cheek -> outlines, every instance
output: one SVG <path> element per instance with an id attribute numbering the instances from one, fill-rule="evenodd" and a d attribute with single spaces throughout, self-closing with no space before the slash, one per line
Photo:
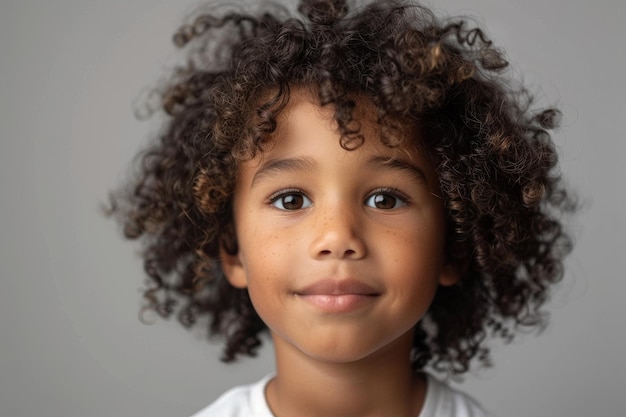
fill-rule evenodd
<path id="1" fill-rule="evenodd" d="M 435 219 L 432 224 L 420 227 L 416 226 L 411 233 L 398 233 L 393 242 L 388 254 L 392 261 L 396 274 L 403 282 L 397 285 L 413 292 L 414 296 L 428 300 L 435 292 L 439 283 L 439 279 L 444 267 L 445 262 L 444 237 Z"/>
<path id="2" fill-rule="evenodd" d="M 254 263 L 248 265 L 247 275 L 248 285 L 247 284 L 248 293 L 254 308 L 264 322 L 271 322 L 276 313 L 277 299 L 278 294 L 276 290 L 278 285 L 278 280 L 273 270 L 267 268 L 269 262 L 265 262 L 263 257 L 259 257 Z"/>
<path id="3" fill-rule="evenodd" d="M 245 233 L 240 250 L 241 260 L 246 276 L 248 291 L 254 306 L 260 314 L 272 308 L 273 305 L 270 300 L 279 297 L 286 287 L 285 277 L 288 277 L 293 266 L 292 257 L 288 249 L 292 243 L 284 240 L 288 238 L 278 233 L 265 233 L 260 228 L 251 229 Z"/>

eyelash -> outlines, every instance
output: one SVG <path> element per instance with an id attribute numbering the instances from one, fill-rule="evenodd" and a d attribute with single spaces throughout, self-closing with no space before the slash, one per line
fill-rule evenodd
<path id="1" fill-rule="evenodd" d="M 276 203 L 281 200 L 281 199 L 291 195 L 298 195 L 302 197 L 310 202 L 310 200 L 302 190 L 295 188 L 288 189 L 284 189 L 272 194 L 268 199 L 268 204 L 272 205 L 280 210 L 289 211 L 293 211 L 298 210 L 304 207 L 298 207 L 300 208 L 289 210 L 291 209 L 276 207 Z"/>
<path id="2" fill-rule="evenodd" d="M 267 203 L 281 210 L 288 211 L 293 211 L 309 207 L 312 203 L 305 193 L 300 189 L 294 188 L 281 190 L 269 196 Z M 374 190 L 368 194 L 364 201 L 367 206 L 373 208 L 378 208 L 378 207 L 367 205 L 367 202 L 373 197 L 380 195 L 389 196 L 397 200 L 393 207 L 385 209 L 386 210 L 396 209 L 400 207 L 405 206 L 410 203 L 410 198 L 404 193 L 396 188 L 390 187 L 384 187 Z M 301 207 L 290 209 L 284 207 L 284 201 L 283 203 L 283 207 L 278 207 L 276 204 L 282 199 L 289 196 L 293 196 L 296 195 L 304 199 L 302 203 L 305 207 Z M 399 201 L 400 206 L 397 205 Z"/>
<path id="3" fill-rule="evenodd" d="M 398 200 L 401 204 L 401 206 L 405 206 L 410 203 L 410 199 L 408 195 L 396 188 L 390 187 L 383 187 L 377 189 L 373 191 L 366 197 L 365 202 L 366 202 L 376 195 L 381 195 L 390 196 Z M 394 210 L 400 207 L 393 207 Z M 376 206 L 371 208 L 377 208 Z"/>

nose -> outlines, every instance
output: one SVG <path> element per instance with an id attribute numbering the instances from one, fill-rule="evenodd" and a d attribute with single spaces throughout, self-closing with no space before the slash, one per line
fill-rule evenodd
<path id="1" fill-rule="evenodd" d="M 321 214 L 313 226 L 313 237 L 310 248 L 310 255 L 315 259 L 348 259 L 355 260 L 363 258 L 366 254 L 367 250 L 363 237 L 363 224 L 358 220 L 358 216 L 345 210 L 330 210 Z"/>

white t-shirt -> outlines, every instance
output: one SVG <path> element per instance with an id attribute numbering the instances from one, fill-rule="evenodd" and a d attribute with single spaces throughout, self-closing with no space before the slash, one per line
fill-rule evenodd
<path id="1" fill-rule="evenodd" d="M 222 395 L 212 404 L 191 417 L 274 417 L 265 399 L 265 387 L 273 376 L 268 376 L 254 384 L 233 388 Z M 418 417 L 491 417 L 473 398 L 442 383 L 431 376 L 427 374 L 427 390 L 424 405 Z"/>

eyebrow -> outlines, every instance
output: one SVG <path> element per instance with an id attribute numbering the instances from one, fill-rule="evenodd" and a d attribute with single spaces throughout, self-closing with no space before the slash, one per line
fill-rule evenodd
<path id="1" fill-rule="evenodd" d="M 251 185 L 253 186 L 263 178 L 280 173 L 302 171 L 309 171 L 314 169 L 316 165 L 315 160 L 308 158 L 289 158 L 285 159 L 269 159 L 256 171 L 252 179 Z M 366 166 L 371 169 L 378 169 L 382 167 L 398 170 L 407 173 L 417 180 L 429 184 L 425 174 L 420 168 L 400 159 L 379 156 L 375 156 L 366 161 Z"/>
<path id="2" fill-rule="evenodd" d="M 428 180 L 423 170 L 416 166 L 406 161 L 399 159 L 379 156 L 375 156 L 366 161 L 366 166 L 373 169 L 382 167 L 395 169 L 401 171 L 406 172 L 417 180 L 422 181 L 428 184 Z"/>
<path id="3" fill-rule="evenodd" d="M 280 173 L 302 171 L 310 171 L 316 166 L 315 161 L 309 158 L 289 158 L 285 159 L 269 159 L 256 171 L 252 179 L 251 185 L 255 185 L 259 181 L 265 177 Z"/>

